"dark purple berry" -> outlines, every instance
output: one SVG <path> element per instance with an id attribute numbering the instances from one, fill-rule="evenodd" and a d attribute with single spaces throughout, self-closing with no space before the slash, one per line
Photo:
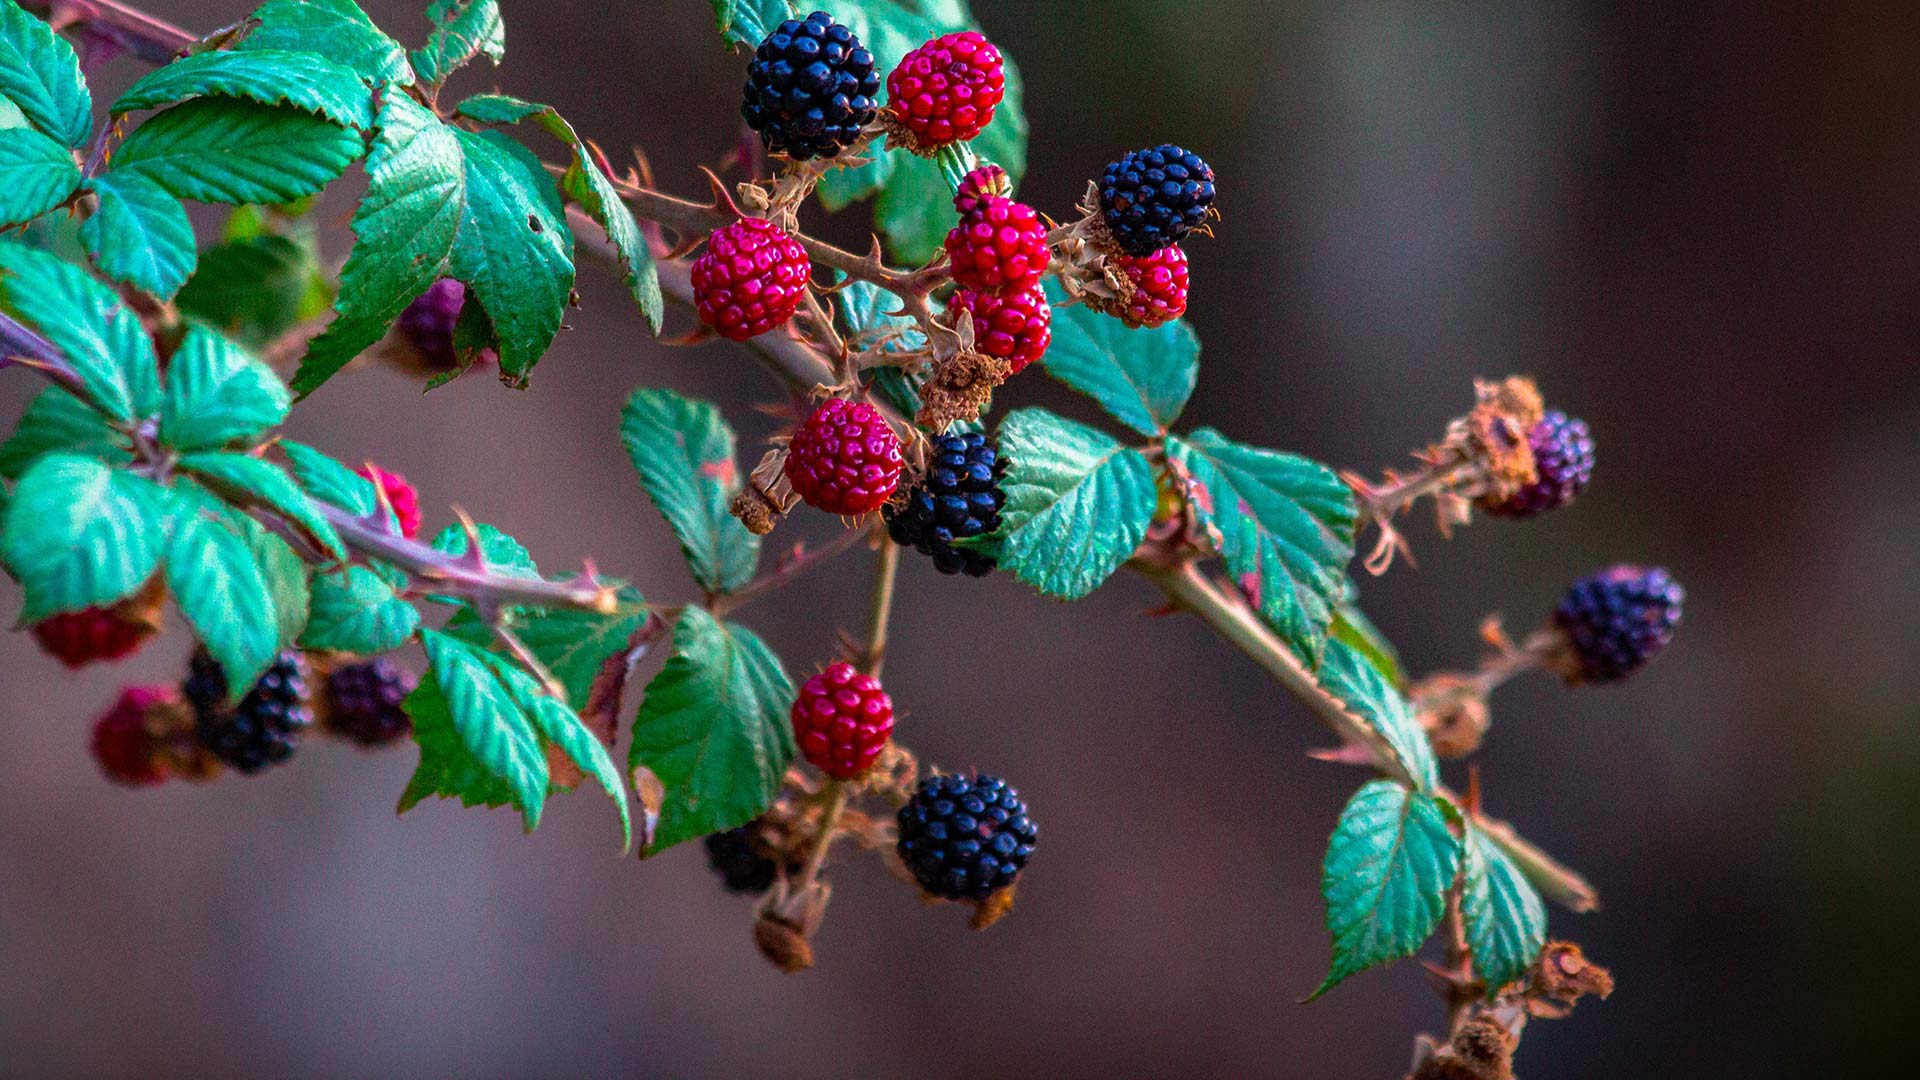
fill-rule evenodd
<path id="1" fill-rule="evenodd" d="M 1557 410 L 1548 412 L 1530 430 L 1528 436 L 1536 465 L 1537 479 L 1502 501 L 1482 501 L 1482 508 L 1491 515 L 1522 518 L 1566 505 L 1583 492 L 1590 482 L 1595 462 L 1595 444 L 1586 423 Z"/>
<path id="2" fill-rule="evenodd" d="M 204 649 L 196 651 L 181 692 L 195 710 L 197 740 L 210 754 L 242 773 L 251 773 L 289 760 L 298 745 L 300 732 L 311 723 L 307 701 L 308 691 L 297 653 L 282 653 L 234 708 L 227 708 L 228 683 L 224 672 Z"/>
<path id="3" fill-rule="evenodd" d="M 1037 831 L 1016 791 L 995 776 L 934 775 L 922 780 L 912 799 L 898 811 L 898 853 L 926 893 L 949 899 L 979 901 L 1013 884 L 1035 850 Z"/>
<path id="4" fill-rule="evenodd" d="M 364 746 L 379 746 L 404 737 L 411 731 L 410 719 L 400 705 L 416 682 L 410 673 L 381 657 L 368 661 L 337 667 L 328 674 L 325 685 L 326 705 L 323 722 L 330 732 Z"/>
<path id="5" fill-rule="evenodd" d="M 993 571 L 996 562 L 989 553 L 952 545 L 955 540 L 983 535 L 998 527 L 1006 496 L 998 484 L 1006 468 L 992 444 L 980 433 L 943 436 L 934 441 L 934 456 L 924 479 L 907 493 L 903 502 L 887 506 L 882 513 L 894 542 L 930 556 L 940 573 L 981 577 Z"/>
<path id="6" fill-rule="evenodd" d="M 1598 683 L 1619 680 L 1639 669 L 1668 643 L 1681 617 L 1685 591 L 1665 569 L 1618 565 L 1579 580 L 1571 587 L 1554 612 L 1552 621 L 1566 636 L 1569 659 L 1563 672 L 1571 683 Z"/>
<path id="7" fill-rule="evenodd" d="M 466 286 L 454 278 L 441 278 L 403 310 L 397 324 L 398 334 L 415 350 L 424 369 L 436 372 L 454 370 L 460 366 L 454 342 L 454 330 L 466 298 Z"/>
<path id="8" fill-rule="evenodd" d="M 733 893 L 760 894 L 771 888 L 781 869 L 780 865 L 762 842 L 758 824 L 750 824 L 709 835 L 703 839 L 710 866 L 721 878 L 726 890 Z M 787 869 L 796 871 L 800 864 L 790 863 Z"/>
<path id="9" fill-rule="evenodd" d="M 1200 157 L 1174 145 L 1169 144 L 1130 152 L 1106 167 L 1100 182 L 1100 208 L 1114 240 L 1126 255 L 1140 259 L 1180 242 L 1192 231 L 1205 225 L 1215 199 L 1214 171 Z"/>
<path id="10" fill-rule="evenodd" d="M 858 141 L 862 129 L 876 118 L 881 82 L 872 54 L 846 26 L 834 22 L 826 12 L 815 12 L 803 20 L 787 19 L 762 41 L 750 63 L 740 111 L 750 127 L 759 133 L 766 150 L 800 160 L 831 157 Z"/>

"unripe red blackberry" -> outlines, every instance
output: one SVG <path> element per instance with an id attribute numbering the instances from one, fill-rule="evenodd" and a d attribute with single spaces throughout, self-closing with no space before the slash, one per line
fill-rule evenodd
<path id="1" fill-rule="evenodd" d="M 806 503 L 826 512 L 857 517 L 882 507 L 893 494 L 904 466 L 900 441 L 884 417 L 868 403 L 830 397 L 821 403 L 792 436 L 784 469 L 789 484 Z"/>
<path id="2" fill-rule="evenodd" d="M 1118 316 L 1130 328 L 1156 327 L 1180 317 L 1187 308 L 1189 285 L 1188 261 L 1184 251 L 1177 245 L 1170 245 L 1141 258 L 1122 256 L 1112 260 L 1134 285 L 1134 294 L 1124 305 L 1102 305 L 1101 309 Z"/>
<path id="3" fill-rule="evenodd" d="M 168 758 L 163 740 L 156 738 L 150 725 L 149 716 L 152 710 L 178 702 L 179 694 L 169 686 L 133 685 L 124 687 L 114 705 L 97 720 L 92 735 L 91 746 L 93 757 L 109 780 L 128 786 L 153 786 L 169 779 Z"/>
<path id="4" fill-rule="evenodd" d="M 836 662 L 803 683 L 790 713 L 796 743 L 806 760 L 833 778 L 852 780 L 867 772 L 886 744 L 894 724 L 893 704 L 876 677 L 859 673 L 850 663 Z"/>
<path id="5" fill-rule="evenodd" d="M 1035 850 L 1038 833 L 1017 793 L 1003 781 L 993 776 L 932 775 L 922 780 L 915 794 L 898 812 L 898 853 L 926 893 L 949 899 L 980 901 L 1013 884 Z"/>
<path id="6" fill-rule="evenodd" d="M 1011 375 L 1017 373 L 1044 354 L 1051 341 L 1051 306 L 1042 287 L 1036 285 L 1024 291 L 1002 296 L 965 289 L 958 290 L 948 302 L 949 312 L 968 311 L 972 316 L 976 351 L 1008 361 Z"/>
<path id="7" fill-rule="evenodd" d="M 692 265 L 690 270 L 698 314 L 704 323 L 729 340 L 744 341 L 784 325 L 802 303 L 811 269 L 810 258 L 797 240 L 769 220 L 744 217 L 711 233 L 705 252 Z"/>
<path id="8" fill-rule="evenodd" d="M 999 485 L 1006 464 L 984 434 L 945 435 L 934 440 L 933 457 L 923 481 L 910 490 L 901 502 L 891 504 L 883 511 L 892 541 L 930 556 L 938 572 L 983 577 L 997 565 L 991 553 L 953 545 L 955 540 L 981 536 L 998 527 L 1006 496 Z"/>
<path id="9" fill-rule="evenodd" d="M 1130 152 L 1106 168 L 1099 185 L 1100 209 L 1108 229 L 1119 248 L 1128 255 L 1139 259 L 1181 241 L 1192 231 L 1204 225 L 1215 200 L 1214 172 L 1200 157 L 1168 143 L 1158 147 Z"/>
<path id="10" fill-rule="evenodd" d="M 422 521 L 417 491 L 402 475 L 385 470 L 368 462 L 356 471 L 382 489 L 399 523 L 403 536 L 409 539 L 417 537 Z"/>
<path id="11" fill-rule="evenodd" d="M 78 669 L 92 662 L 119 660 L 135 652 L 156 634 L 152 623 L 135 621 L 112 608 L 89 607 L 78 611 L 57 614 L 33 626 L 32 634 L 42 649 L 71 669 Z"/>
<path id="12" fill-rule="evenodd" d="M 862 128 L 876 118 L 880 81 L 873 56 L 847 27 L 834 22 L 825 12 L 815 12 L 803 20 L 787 19 L 758 45 L 743 91 L 742 115 L 769 152 L 786 155 L 795 160 L 834 156 L 859 140 Z"/>
<path id="13" fill-rule="evenodd" d="M 1522 518 L 1566 505 L 1584 491 L 1590 482 L 1595 462 L 1595 444 L 1586 423 L 1556 410 L 1547 412 L 1529 431 L 1528 435 L 1538 479 L 1503 500 L 1481 500 L 1481 508 L 1491 515 Z"/>
<path id="14" fill-rule="evenodd" d="M 1570 683 L 1599 683 L 1619 680 L 1639 669 L 1669 642 L 1680 619 L 1685 592 L 1665 569 L 1617 565 L 1577 581 L 1557 606 L 1551 621 L 1565 634 L 1566 647 L 1557 665 Z"/>
<path id="15" fill-rule="evenodd" d="M 887 78 L 889 104 L 898 122 L 925 148 L 973 139 L 990 124 L 1005 91 L 1004 63 L 999 50 L 976 31 L 962 31 L 935 38 L 909 52 Z"/>
<path id="16" fill-rule="evenodd" d="M 401 704 L 416 683 L 413 675 L 385 658 L 376 658 L 365 662 L 341 665 L 328 672 L 325 682 L 323 720 L 326 730 L 363 746 L 380 746 L 404 737 L 411 731 L 411 722 Z"/>
<path id="17" fill-rule="evenodd" d="M 288 761 L 298 745 L 299 735 L 312 721 L 307 701 L 308 692 L 298 653 L 282 653 L 234 708 L 226 707 L 228 688 L 225 672 L 203 649 L 195 652 L 182 692 L 195 711 L 197 739 L 208 752 L 244 774 Z"/>
<path id="18" fill-rule="evenodd" d="M 954 280 L 965 288 L 985 293 L 1006 294 L 1022 292 L 1040 283 L 1051 257 L 1045 226 L 1034 209 L 996 192 L 1006 191 L 1005 173 L 995 165 L 977 169 L 963 180 L 954 203 L 961 216 L 960 222 L 946 235 L 945 246 Z"/>

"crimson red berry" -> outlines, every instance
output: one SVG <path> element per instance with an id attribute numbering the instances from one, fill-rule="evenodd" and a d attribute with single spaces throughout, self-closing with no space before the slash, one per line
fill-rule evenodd
<path id="1" fill-rule="evenodd" d="M 103 772 L 112 781 L 129 786 L 152 786 L 169 778 L 165 748 L 150 730 L 147 718 L 151 709 L 178 702 L 178 694 L 170 687 L 146 685 L 125 686 L 114 705 L 96 721 L 92 737 L 92 754 Z"/>
<path id="2" fill-rule="evenodd" d="M 1024 291 L 1041 282 L 1050 258 L 1046 228 L 1033 208 L 991 191 L 1004 175 L 996 166 L 976 170 L 964 180 L 954 202 L 963 217 L 947 235 L 944 246 L 951 261 L 953 278 L 963 287 L 986 293 L 1009 294 Z"/>
<path id="3" fill-rule="evenodd" d="M 381 487 L 397 518 L 404 537 L 411 539 L 416 537 L 421 527 L 421 515 L 417 492 L 404 476 L 368 463 L 358 469 L 359 474 Z"/>
<path id="4" fill-rule="evenodd" d="M 705 251 L 690 267 L 698 312 L 702 321 L 728 340 L 744 341 L 784 325 L 802 302 L 811 269 L 810 258 L 796 239 L 767 219 L 743 218 L 712 232 Z"/>
<path id="5" fill-rule="evenodd" d="M 895 490 L 904 465 L 900 441 L 884 417 L 868 403 L 831 398 L 821 403 L 791 438 L 784 472 L 793 489 L 809 505 L 833 513 L 855 517 L 877 509 L 887 502 Z"/>
<path id="6" fill-rule="evenodd" d="M 957 291 L 949 302 L 949 311 L 969 311 L 972 316 L 976 350 L 987 355 L 1008 360 L 1011 373 L 1017 373 L 1045 353 L 1051 339 L 1051 307 L 1041 286 L 1036 285 L 1024 291 L 1006 296 L 997 296 L 966 289 Z"/>
<path id="7" fill-rule="evenodd" d="M 112 609 L 91 607 L 76 611 L 55 615 L 35 625 L 31 631 L 42 649 L 70 668 L 77 669 L 91 662 L 121 659 L 138 650 L 156 632 L 153 626 L 123 618 Z"/>
<path id="8" fill-rule="evenodd" d="M 889 102 L 900 124 L 925 146 L 938 146 L 974 138 L 992 121 L 995 108 L 1005 95 L 1004 63 L 998 49 L 977 32 L 966 31 L 944 35 L 925 43 L 908 53 L 887 79 Z"/>
<path id="9" fill-rule="evenodd" d="M 894 723 L 893 705 L 877 678 L 859 673 L 848 663 L 838 661 L 803 683 L 791 712 L 792 727 L 800 750 L 806 760 L 834 778 L 848 780 L 866 773 L 887 742 Z"/>
<path id="10" fill-rule="evenodd" d="M 1120 256 L 1113 259 L 1135 286 L 1134 298 L 1118 314 L 1130 328 L 1156 327 L 1181 316 L 1186 311 L 1189 288 L 1188 260 L 1180 246 L 1172 245 L 1140 258 Z"/>

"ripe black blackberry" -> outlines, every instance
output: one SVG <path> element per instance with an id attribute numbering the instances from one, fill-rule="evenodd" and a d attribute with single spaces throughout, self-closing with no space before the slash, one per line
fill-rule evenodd
<path id="1" fill-rule="evenodd" d="M 803 20 L 786 20 L 761 42 L 751 63 L 743 92 L 742 116 L 761 137 L 766 150 L 800 160 L 822 157 L 830 158 L 858 140 L 861 129 L 875 119 L 881 82 L 872 53 L 863 47 L 852 31 L 823 12 L 815 12 Z"/>
<path id="2" fill-rule="evenodd" d="M 978 578 L 991 572 L 996 564 L 991 554 L 952 545 L 955 540 L 984 535 L 997 527 L 1006 496 L 998 484 L 1006 468 L 993 445 L 980 433 L 942 436 L 935 441 L 933 460 L 924 479 L 907 493 L 902 503 L 890 504 L 882 511 L 893 541 L 932 557 L 936 569 L 945 574 L 964 573 Z"/>
<path id="3" fill-rule="evenodd" d="M 710 867 L 720 876 L 726 891 L 744 894 L 761 894 L 771 888 L 781 868 L 760 839 L 760 830 L 755 823 L 707 835 L 704 840 Z M 798 869 L 798 864 L 791 864 L 788 869 Z"/>
<path id="4" fill-rule="evenodd" d="M 197 738 L 202 747 L 221 761 L 245 774 L 286 761 L 297 747 L 300 732 L 312 722 L 307 703 L 308 692 L 297 653 L 282 653 L 236 706 L 227 708 L 228 680 L 219 665 L 203 649 L 195 652 L 182 692 L 194 709 Z"/>
<path id="5" fill-rule="evenodd" d="M 1176 244 L 1194 230 L 1204 225 L 1215 200 L 1214 173 L 1202 158 L 1170 143 L 1153 148 L 1129 152 L 1106 168 L 1099 186 L 1101 212 L 1114 240 L 1126 255 L 1139 259 Z"/>
<path id="6" fill-rule="evenodd" d="M 1615 681 L 1633 673 L 1668 643 L 1681 617 L 1685 591 L 1665 569 L 1618 565 L 1576 581 L 1558 605 L 1551 621 L 1566 635 L 1567 647 L 1559 668 L 1570 683 L 1597 683 Z"/>
<path id="7" fill-rule="evenodd" d="M 948 899 L 980 901 L 1013 884 L 1035 849 L 1038 833 L 1016 791 L 1002 780 L 991 776 L 934 775 L 923 779 L 911 800 L 898 811 L 898 853 L 927 893 Z"/>
<path id="8" fill-rule="evenodd" d="M 1563 411 L 1548 411 L 1529 431 L 1528 438 L 1534 457 L 1537 475 L 1535 482 L 1502 500 L 1482 502 L 1483 509 L 1495 516 L 1527 517 L 1568 504 L 1586 489 L 1590 481 L 1596 458 L 1595 444 L 1587 424 L 1581 420 L 1568 417 Z"/>
<path id="9" fill-rule="evenodd" d="M 364 746 L 380 746 L 403 737 L 411 730 L 411 723 L 401 704 L 413 687 L 414 679 L 411 674 L 383 657 L 368 661 L 335 667 L 326 677 L 323 722 L 328 731 Z"/>

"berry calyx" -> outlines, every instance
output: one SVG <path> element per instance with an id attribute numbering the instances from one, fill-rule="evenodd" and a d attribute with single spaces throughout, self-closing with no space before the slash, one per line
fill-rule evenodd
<path id="1" fill-rule="evenodd" d="M 850 663 L 836 662 L 803 683 L 790 713 L 796 743 L 806 760 L 832 777 L 846 781 L 866 773 L 887 743 L 894 723 L 893 705 L 876 677 L 859 673 Z"/>
<path id="2" fill-rule="evenodd" d="M 1098 309 L 1121 318 L 1128 327 L 1136 329 L 1157 327 L 1180 317 L 1187 308 L 1189 288 L 1188 260 L 1183 250 L 1177 245 L 1170 245 L 1144 257 L 1120 256 L 1111 260 L 1133 285 L 1133 294 L 1122 301 L 1097 303 Z"/>
<path id="3" fill-rule="evenodd" d="M 300 734 L 312 721 L 307 702 L 308 691 L 297 653 L 282 653 L 234 708 L 227 708 L 228 683 L 223 669 L 202 649 L 195 652 L 182 691 L 195 713 L 197 739 L 209 753 L 242 773 L 253 773 L 288 760 L 298 745 Z"/>
<path id="4" fill-rule="evenodd" d="M 422 522 L 417 491 L 401 474 L 390 472 L 370 463 L 360 466 L 356 471 L 381 489 L 393 511 L 405 538 L 412 539 L 418 535 Z"/>
<path id="5" fill-rule="evenodd" d="M 1004 294 L 1023 292 L 1040 283 L 1051 257 L 1046 228 L 1034 208 L 1000 195 L 987 193 L 975 184 L 975 177 L 986 179 L 987 170 L 977 170 L 964 181 L 954 203 L 962 215 L 959 223 L 948 234 L 944 242 L 954 280 L 965 288 L 985 293 Z"/>
<path id="6" fill-rule="evenodd" d="M 137 651 L 157 632 L 151 621 L 137 621 L 118 608 L 89 607 L 76 611 L 57 614 L 34 625 L 31 632 L 42 649 L 72 670 L 94 662 L 119 660 Z"/>
<path id="7" fill-rule="evenodd" d="M 811 268 L 810 259 L 800 242 L 769 220 L 744 217 L 711 233 L 705 252 L 692 264 L 690 271 L 698 313 L 704 323 L 729 340 L 744 341 L 785 324 L 803 301 Z"/>
<path id="8" fill-rule="evenodd" d="M 948 302 L 949 312 L 968 311 L 972 315 L 975 351 L 1008 361 L 1009 375 L 1016 374 L 1044 354 L 1051 341 L 1051 306 L 1042 287 L 1036 285 L 1026 290 L 1008 295 L 997 295 L 966 289 L 958 290 Z"/>
<path id="9" fill-rule="evenodd" d="M 381 746 L 404 737 L 411 731 L 411 722 L 401 704 L 416 682 L 411 674 L 385 658 L 376 658 L 365 662 L 341 665 L 327 673 L 321 712 L 323 725 L 327 731 L 363 746 Z"/>
<path id="10" fill-rule="evenodd" d="M 1565 647 L 1550 661 L 1570 684 L 1613 682 L 1634 673 L 1668 644 L 1681 617 L 1685 591 L 1665 569 L 1617 565 L 1577 581 L 1556 607 L 1551 621 L 1565 636 Z"/>
<path id="11" fill-rule="evenodd" d="M 152 711 L 179 702 L 179 694 L 168 686 L 132 685 L 124 687 L 114 705 L 96 721 L 92 735 L 91 748 L 94 759 L 108 779 L 119 784 L 136 787 L 157 785 L 170 777 L 165 742 L 154 734 L 149 718 Z"/>
<path id="12" fill-rule="evenodd" d="M 884 417 L 871 404 L 830 397 L 821 403 L 792 436 L 783 473 L 794 490 L 807 504 L 830 513 L 856 517 L 880 508 L 893 494 L 904 466 L 900 441 Z"/>
<path id="13" fill-rule="evenodd" d="M 947 899 L 981 901 L 1013 884 L 1035 850 L 1037 831 L 1016 791 L 995 776 L 933 775 L 922 780 L 913 796 L 898 812 L 898 853 L 926 893 Z"/>
<path id="14" fill-rule="evenodd" d="M 1006 468 L 992 443 L 981 433 L 943 436 L 934 441 L 932 461 L 922 482 L 909 490 L 902 502 L 888 505 L 884 515 L 892 541 L 930 556 L 938 572 L 983 577 L 997 565 L 991 553 L 953 545 L 955 540 L 983 535 L 998 527 L 1006 496 L 998 484 Z"/>
<path id="15" fill-rule="evenodd" d="M 1172 144 L 1164 144 L 1157 147 L 1129 152 L 1106 167 L 1098 187 L 1101 215 L 1115 243 L 1124 254 L 1140 259 L 1181 241 L 1194 230 L 1204 226 L 1215 201 L 1214 171 L 1198 156 Z"/>
<path id="16" fill-rule="evenodd" d="M 1524 518 L 1569 504 L 1589 486 L 1595 462 L 1595 444 L 1587 424 L 1556 409 L 1547 413 L 1527 431 L 1538 478 L 1504 499 L 1481 500 L 1482 509 L 1491 515 Z"/>
<path id="17" fill-rule="evenodd" d="M 789 19 L 781 23 L 758 46 L 743 89 L 742 115 L 770 153 L 783 154 L 796 161 L 820 157 L 830 158 L 859 141 L 862 129 L 876 118 L 880 81 L 873 57 L 848 27 L 834 22 L 828 14 L 816 11 L 803 20 Z"/>
<path id="18" fill-rule="evenodd" d="M 962 31 L 935 38 L 909 52 L 887 78 L 888 97 L 895 119 L 925 149 L 973 139 L 992 122 L 995 109 L 1005 94 L 1004 62 L 999 50 L 976 31 Z"/>

